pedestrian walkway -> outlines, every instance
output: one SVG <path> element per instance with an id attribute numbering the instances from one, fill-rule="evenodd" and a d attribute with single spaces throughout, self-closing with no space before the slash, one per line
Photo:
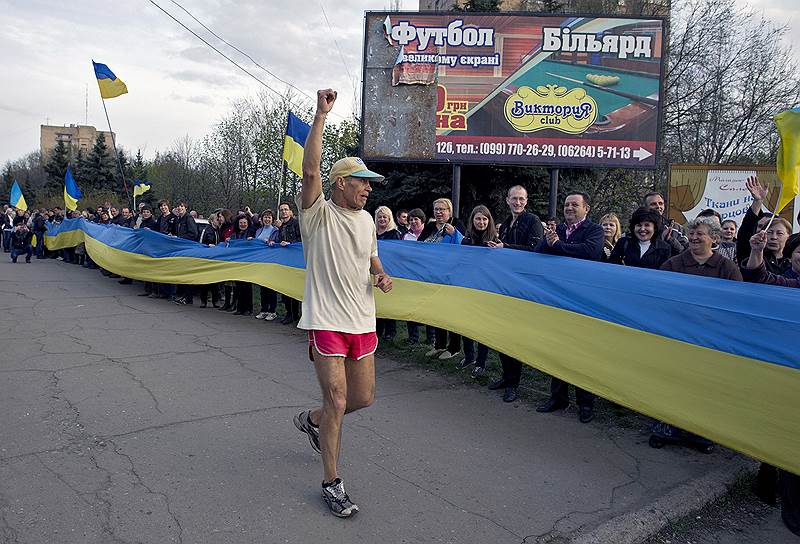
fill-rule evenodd
<path id="1" fill-rule="evenodd" d="M 483 388 L 467 386 L 413 365 L 378 357 L 376 405 L 345 419 L 341 473 L 361 512 L 351 521 L 331 517 L 320 497 L 321 468 L 319 458 L 292 424 L 292 415 L 319 402 L 318 386 L 308 359 L 304 333 L 278 324 L 136 296 L 141 285 L 121 285 L 93 271 L 51 260 L 16 265 L 0 261 L 0 376 L 0 541 L 35 543 L 180 542 L 184 543 L 345 542 L 352 543 L 439 542 L 468 543 L 545 541 L 589 530 L 619 515 L 642 508 L 700 476 L 723 467 L 737 456 L 723 448 L 708 456 L 682 448 L 650 449 L 647 428 L 620 428 L 597 422 L 582 426 L 573 415 L 541 415 L 522 403 L 506 404 Z"/>

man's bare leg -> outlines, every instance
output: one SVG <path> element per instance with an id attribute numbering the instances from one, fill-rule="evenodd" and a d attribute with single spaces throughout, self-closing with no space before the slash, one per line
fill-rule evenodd
<path id="1" fill-rule="evenodd" d="M 323 397 L 323 407 L 311 411 L 310 418 L 312 423 L 319 426 L 321 453 L 324 472 L 324 481 L 329 482 L 334 480 L 338 475 L 337 471 L 341 442 L 343 415 L 369 406 L 373 403 L 375 390 L 374 355 L 370 355 L 358 361 L 336 357 L 324 357 L 314 348 L 315 366 Z"/>
<path id="2" fill-rule="evenodd" d="M 324 357 L 314 348 L 313 352 L 315 368 L 322 394 L 322 407 L 313 411 L 310 415 L 311 422 L 319 426 L 321 455 L 323 464 L 325 482 L 330 482 L 337 478 L 337 467 L 341 436 L 341 427 L 347 404 L 347 384 L 345 368 L 345 359 L 341 357 Z"/>

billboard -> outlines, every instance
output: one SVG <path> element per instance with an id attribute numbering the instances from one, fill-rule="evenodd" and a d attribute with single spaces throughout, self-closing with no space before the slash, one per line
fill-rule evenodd
<path id="1" fill-rule="evenodd" d="M 366 12 L 362 100 L 362 155 L 373 160 L 394 160 L 594 167 L 655 168 L 658 156 L 662 95 L 664 20 L 656 18 L 587 17 L 579 16 L 512 14 Z"/>
<path id="2" fill-rule="evenodd" d="M 775 166 L 736 165 L 726 164 L 675 164 L 670 167 L 669 193 L 668 197 L 669 209 L 669 217 L 679 223 L 684 224 L 693 219 L 703 210 L 712 209 L 720 213 L 723 221 L 733 219 L 739 226 L 752 202 L 752 197 L 744 184 L 748 176 L 757 176 L 761 184 L 767 188 L 768 192 L 764 207 L 772 211 L 778 200 L 781 184 L 778 178 Z M 793 205 L 788 205 L 781 211 L 780 215 L 790 221 L 796 220 L 798 207 L 796 199 Z"/>

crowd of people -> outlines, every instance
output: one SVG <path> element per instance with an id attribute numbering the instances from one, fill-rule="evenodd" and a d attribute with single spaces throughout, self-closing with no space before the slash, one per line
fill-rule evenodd
<path id="1" fill-rule="evenodd" d="M 519 185 L 508 188 L 503 222 L 497 222 L 491 210 L 482 204 L 475 207 L 465 223 L 455 216 L 451 201 L 445 197 L 433 201 L 430 218 L 422 208 L 393 210 L 382 204 L 374 213 L 377 239 L 468 245 L 525 251 L 739 281 L 745 281 L 800 288 L 800 234 L 792 232 L 791 222 L 763 210 L 767 192 L 755 177 L 746 182 L 753 200 L 739 227 L 733 220 L 723 220 L 715 210 L 705 210 L 683 227 L 665 216 L 665 199 L 657 192 L 645 194 L 641 207 L 633 213 L 625 229 L 616 214 L 606 214 L 596 223 L 589 218 L 591 203 L 589 195 L 577 191 L 566 196 L 563 207 L 563 220 L 548 218 L 544 221 L 527 209 L 527 190 Z M 290 244 L 303 241 L 293 203 L 281 202 L 276 213 L 269 209 L 255 215 L 248 207 L 240 210 L 218 209 L 209 212 L 207 221 L 182 200 L 173 206 L 163 199 L 155 211 L 148 204 L 140 204 L 135 211 L 109 203 L 99 208 L 65 213 L 63 209 L 19 211 L 5 204 L 2 215 L 3 248 L 15 263 L 23 254 L 26 259 L 51 257 L 89 268 L 97 268 L 83 245 L 49 253 L 43 245 L 47 224 L 78 217 L 100 224 L 111 224 L 134 229 L 143 228 L 213 247 L 234 240 L 257 240 L 271 246 Z M 201 306 L 267 321 L 278 320 L 278 293 L 259 285 L 260 308 L 253 310 L 254 285 L 237 280 L 218 284 L 198 286 L 145 283 L 141 296 L 167 299 L 178 304 L 192 305 L 197 297 Z M 483 344 L 444 329 L 407 322 L 408 345 L 427 344 L 426 356 L 448 361 L 459 357 L 458 368 L 469 369 L 474 377 L 485 375 L 489 349 Z M 502 400 L 510 403 L 517 399 L 523 363 L 501 352 L 502 376 L 488 385 L 490 390 L 502 390 Z M 568 383 L 552 377 L 550 397 L 536 408 L 540 413 L 565 409 L 570 403 Z M 654 426 L 654 433 L 661 441 L 687 441 L 710 452 L 711 442 L 662 423 Z M 585 424 L 593 419 L 594 393 L 574 388 L 579 420 Z M 281 295 L 283 309 L 282 324 L 293 324 L 300 319 L 300 301 Z M 376 332 L 383 341 L 393 341 L 398 330 L 395 320 L 378 319 Z M 115 273 L 100 269 L 105 276 L 118 277 Z M 120 283 L 133 283 L 129 278 L 119 278 Z M 424 341 L 419 329 L 425 328 Z"/>

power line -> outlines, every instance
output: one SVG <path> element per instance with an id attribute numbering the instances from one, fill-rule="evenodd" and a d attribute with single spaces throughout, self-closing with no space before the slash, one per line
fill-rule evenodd
<path id="1" fill-rule="evenodd" d="M 322 0 L 319 0 L 319 4 L 324 18 L 329 30 L 342 62 L 353 87 L 354 97 L 357 93 L 356 84 L 354 79 L 344 58 L 342 51 L 336 38 L 333 30 L 326 13 Z"/>
<path id="2" fill-rule="evenodd" d="M 301 89 L 281 78 L 258 62 L 251 56 L 234 45 L 227 41 L 202 22 L 181 4 L 174 0 L 169 0 L 175 5 L 183 11 L 203 28 L 215 37 L 250 60 L 255 65 L 279 81 L 296 90 L 301 94 L 316 103 L 316 99 Z"/>
<path id="3" fill-rule="evenodd" d="M 269 85 L 261 79 L 249 71 L 227 55 L 221 51 L 179 20 L 153 0 L 147 0 L 174 21 L 232 64 L 266 88 L 274 93 L 279 97 L 284 98 L 284 95 Z M 340 118 L 344 119 L 346 118 L 331 111 Z M 313 103 L 317 103 L 315 99 Z"/>

